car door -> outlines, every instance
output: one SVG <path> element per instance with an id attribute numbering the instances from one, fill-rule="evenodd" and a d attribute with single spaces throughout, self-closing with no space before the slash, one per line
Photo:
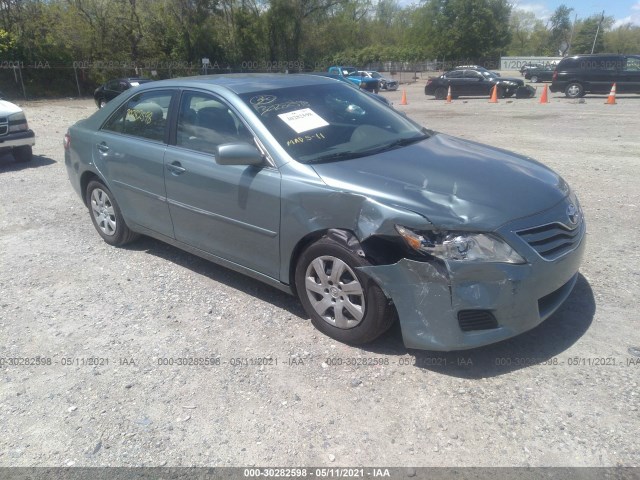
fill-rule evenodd
<path id="1" fill-rule="evenodd" d="M 168 125 L 169 105 L 176 92 L 172 90 L 152 90 L 135 95 L 115 111 L 96 134 L 93 156 L 98 169 L 102 173 L 120 206 L 127 223 L 135 224 L 172 238 L 173 229 L 166 199 L 163 161 L 168 139 Z"/>
<path id="2" fill-rule="evenodd" d="M 169 205 L 176 239 L 191 246 L 274 278 L 279 278 L 280 185 L 281 177 L 278 169 L 266 163 L 262 166 L 220 165 L 215 162 L 215 146 L 225 143 L 254 143 L 254 139 L 246 125 L 235 112 L 222 98 L 208 93 L 196 91 L 184 91 L 178 109 L 175 139 L 168 148 L 165 157 L 165 180 Z"/>
<path id="3" fill-rule="evenodd" d="M 463 76 L 465 95 L 476 96 L 485 96 L 493 85 L 490 82 L 485 80 L 485 77 L 480 72 L 473 70 L 465 70 Z"/>
<path id="4" fill-rule="evenodd" d="M 445 88 L 451 87 L 452 96 L 466 95 L 465 90 L 465 82 L 463 78 L 463 70 L 453 70 L 448 72 L 443 76 Z"/>
<path id="5" fill-rule="evenodd" d="M 587 74 L 585 79 L 588 83 L 587 90 L 592 93 L 609 93 L 612 85 L 616 82 L 619 70 L 622 68 L 622 57 L 616 56 L 610 56 L 606 57 L 587 57 L 580 63 L 587 65 Z"/>
<path id="6" fill-rule="evenodd" d="M 618 75 L 617 91 L 621 93 L 640 93 L 640 56 L 626 56 L 623 66 Z"/>

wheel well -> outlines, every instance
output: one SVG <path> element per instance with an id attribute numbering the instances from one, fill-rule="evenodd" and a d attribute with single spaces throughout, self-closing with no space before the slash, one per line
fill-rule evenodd
<path id="1" fill-rule="evenodd" d="M 357 255 L 365 257 L 370 262 L 375 265 L 386 265 L 396 263 L 402 258 L 406 256 L 406 251 L 402 245 L 384 237 L 378 236 L 371 236 L 360 242 L 352 231 L 340 229 L 325 229 L 308 234 L 300 240 L 292 252 L 289 270 L 289 283 L 294 294 L 297 295 L 295 283 L 295 272 L 297 263 L 299 258 L 306 248 L 320 239 L 326 236 L 347 248 Z"/>
<path id="2" fill-rule="evenodd" d="M 80 182 L 80 186 L 82 194 L 83 203 L 88 206 L 86 202 L 86 190 L 88 185 L 91 181 L 96 180 L 102 182 L 102 179 L 97 175 L 91 171 L 87 171 L 82 174 Z"/>

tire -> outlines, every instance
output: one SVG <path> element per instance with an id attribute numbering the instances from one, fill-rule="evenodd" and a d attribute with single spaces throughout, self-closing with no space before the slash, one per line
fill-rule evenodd
<path id="1" fill-rule="evenodd" d="M 584 93 L 584 88 L 581 83 L 575 82 L 571 82 L 566 86 L 565 90 L 565 94 L 567 98 L 578 98 L 584 96 L 585 92 Z"/>
<path id="2" fill-rule="evenodd" d="M 539 82 L 539 78 L 535 75 L 531 77 L 531 82 L 533 83 L 537 83 Z"/>
<path id="3" fill-rule="evenodd" d="M 106 106 L 107 102 L 104 98 L 100 98 L 98 102 L 98 108 L 100 109 Z"/>
<path id="4" fill-rule="evenodd" d="M 296 266 L 295 279 L 296 288 L 301 302 L 315 327 L 328 336 L 342 342 L 352 344 L 363 344 L 374 340 L 390 328 L 396 317 L 394 309 L 378 285 L 370 278 L 355 269 L 358 267 L 371 265 L 366 259 L 357 255 L 333 240 L 324 237 L 307 248 L 300 257 Z"/>
<path id="5" fill-rule="evenodd" d="M 125 222 L 118 205 L 111 191 L 101 181 L 90 181 L 87 187 L 85 197 L 93 224 L 99 234 L 105 242 L 113 246 L 122 246 L 136 239 L 139 235 L 129 229 Z"/>
<path id="6" fill-rule="evenodd" d="M 13 149 L 12 153 L 16 162 L 21 163 L 25 163 L 31 161 L 33 157 L 32 148 L 31 146 L 20 146 Z"/>
<path id="7" fill-rule="evenodd" d="M 436 100 L 445 100 L 447 96 L 448 92 L 448 90 L 444 87 L 439 87 L 435 90 L 434 95 Z"/>

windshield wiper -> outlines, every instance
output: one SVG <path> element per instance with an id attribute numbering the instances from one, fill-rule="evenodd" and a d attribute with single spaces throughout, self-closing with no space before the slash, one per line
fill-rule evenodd
<path id="1" fill-rule="evenodd" d="M 393 141 L 378 148 L 373 150 L 368 151 L 371 153 L 378 153 L 390 150 L 396 148 L 405 146 L 430 138 L 430 135 L 424 134 L 416 137 L 404 138 Z"/>
<path id="2" fill-rule="evenodd" d="M 348 151 L 341 152 L 337 152 L 324 155 L 306 161 L 304 162 L 308 164 L 315 163 L 328 162 L 333 161 L 351 159 L 361 157 L 369 153 L 364 153 Z"/>

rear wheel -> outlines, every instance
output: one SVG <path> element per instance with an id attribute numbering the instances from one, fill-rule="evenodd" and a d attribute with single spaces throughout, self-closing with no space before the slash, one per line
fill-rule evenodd
<path id="1" fill-rule="evenodd" d="M 582 85 L 580 83 L 576 82 L 572 82 L 567 85 L 565 92 L 566 97 L 571 98 L 578 98 L 583 96 L 584 94 L 584 89 Z"/>
<path id="2" fill-rule="evenodd" d="M 306 249 L 296 265 L 295 280 L 298 295 L 314 326 L 323 333 L 339 341 L 354 344 L 360 344 L 372 341 L 386 331 L 392 324 L 395 319 L 395 311 L 378 285 L 370 278 L 358 271 L 356 267 L 369 266 L 369 262 L 331 239 L 323 238 Z"/>
<path id="3" fill-rule="evenodd" d="M 539 78 L 535 75 L 531 77 L 531 82 L 533 83 L 537 83 L 539 82 Z"/>
<path id="4" fill-rule="evenodd" d="M 103 98 L 101 98 L 98 103 L 98 106 L 100 109 L 107 105 L 107 101 Z"/>
<path id="5" fill-rule="evenodd" d="M 32 150 L 32 146 L 21 146 L 19 147 L 15 147 L 12 152 L 14 157 L 15 161 L 21 163 L 25 163 L 31 161 L 33 157 Z"/>
<path id="6" fill-rule="evenodd" d="M 439 87 L 435 90 L 434 94 L 436 100 L 442 100 L 446 99 L 448 91 L 445 87 Z"/>
<path id="7" fill-rule="evenodd" d="M 132 241 L 138 237 L 137 233 L 131 231 L 127 226 L 122 215 L 119 207 L 112 193 L 102 182 L 96 181 L 91 181 L 88 185 L 86 191 L 86 202 L 89 208 L 93 224 L 97 231 L 106 243 L 115 246 L 121 246 Z"/>

